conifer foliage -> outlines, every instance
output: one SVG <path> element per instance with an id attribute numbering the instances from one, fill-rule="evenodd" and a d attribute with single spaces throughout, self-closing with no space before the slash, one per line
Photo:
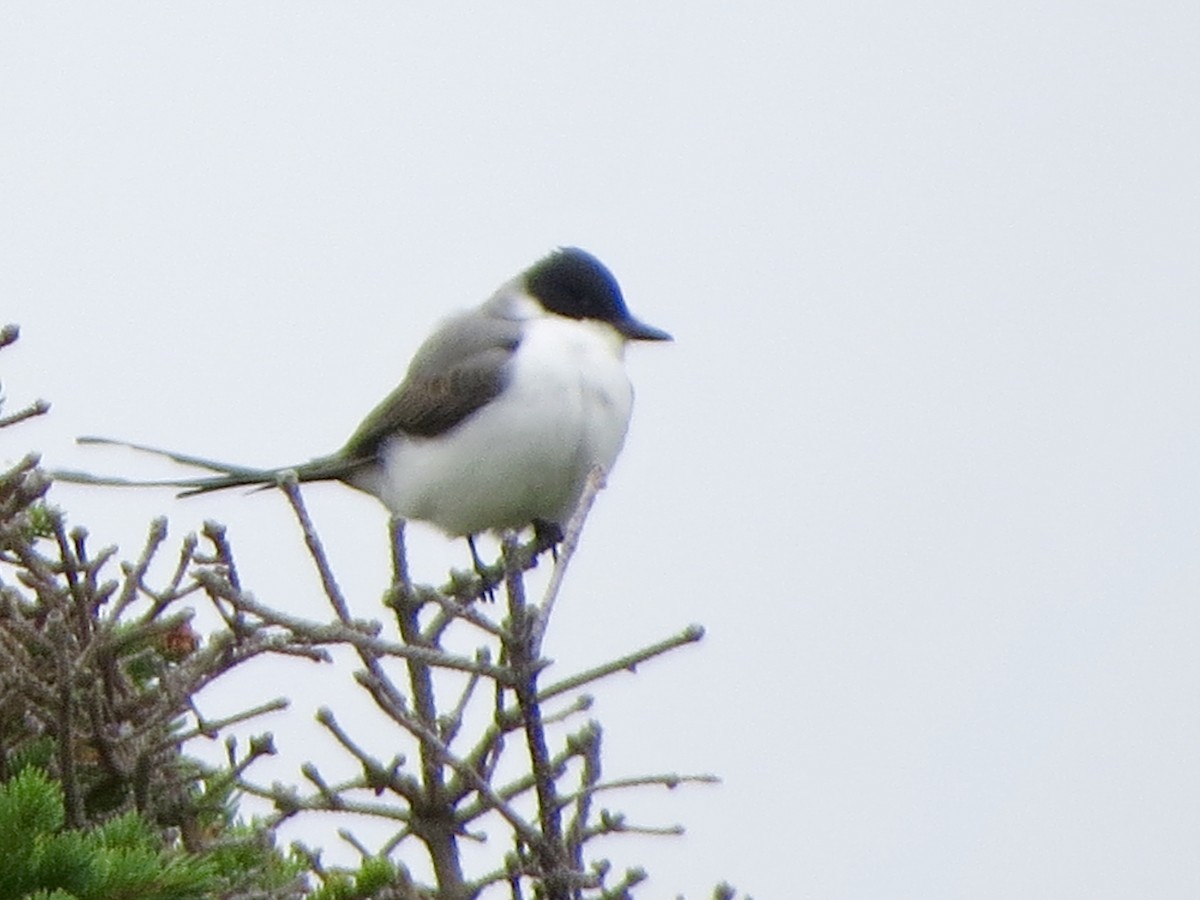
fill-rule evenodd
<path id="1" fill-rule="evenodd" d="M 136 897 L 140 900 L 181 900 L 210 897 L 219 892 L 214 863 L 195 856 L 165 851 L 153 830 L 135 813 L 124 813 L 87 829 L 67 829 L 62 787 L 38 768 L 29 766 L 0 785 L 0 858 L 5 876 L 0 880 L 0 900 L 29 897 L 62 900 L 70 898 Z"/>

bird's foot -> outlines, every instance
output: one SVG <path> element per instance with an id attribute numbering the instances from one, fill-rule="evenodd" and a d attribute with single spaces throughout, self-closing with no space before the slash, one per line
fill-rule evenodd
<path id="1" fill-rule="evenodd" d="M 557 546 L 563 539 L 564 535 L 561 527 L 556 523 L 536 518 L 533 522 L 535 545 L 534 556 L 547 550 L 551 551 L 553 560 L 557 563 Z"/>

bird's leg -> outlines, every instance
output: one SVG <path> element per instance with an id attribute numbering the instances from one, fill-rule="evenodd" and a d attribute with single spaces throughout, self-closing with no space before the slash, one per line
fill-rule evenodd
<path id="1" fill-rule="evenodd" d="M 481 579 L 483 586 L 481 597 L 489 602 L 494 601 L 494 592 L 502 577 L 497 566 L 490 566 L 483 561 L 478 552 L 474 539 L 474 535 L 468 535 L 466 539 L 470 549 L 474 569 Z"/>
<path id="2" fill-rule="evenodd" d="M 557 546 L 563 539 L 564 535 L 561 527 L 556 523 L 540 519 L 534 519 L 533 524 L 536 549 L 535 555 L 549 549 L 555 562 L 557 562 Z"/>
<path id="3" fill-rule="evenodd" d="M 477 573 L 482 574 L 485 566 L 478 552 L 474 539 L 474 535 L 467 535 L 466 538 L 470 551 L 472 557 L 473 565 Z"/>

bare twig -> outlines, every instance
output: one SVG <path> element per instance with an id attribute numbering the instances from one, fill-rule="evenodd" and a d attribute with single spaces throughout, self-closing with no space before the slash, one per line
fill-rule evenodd
<path id="1" fill-rule="evenodd" d="M 287 614 L 260 603 L 247 594 L 234 591 L 218 573 L 206 570 L 197 570 L 193 576 L 209 590 L 242 611 L 258 618 L 264 623 L 278 626 L 288 629 L 294 642 L 318 645 L 346 644 L 364 653 L 378 657 L 390 656 L 418 660 L 430 665 L 472 673 L 476 673 L 504 682 L 512 676 L 500 667 L 426 647 L 408 645 L 385 640 L 376 636 L 378 624 L 365 625 L 354 621 L 327 623 L 320 623 Z"/>
<path id="2" fill-rule="evenodd" d="M 279 476 L 279 485 L 284 492 L 301 526 L 306 545 L 318 570 L 324 591 L 340 621 L 347 624 L 351 618 L 346 600 L 338 585 L 300 493 L 296 474 L 294 470 L 286 470 Z"/>
<path id="3" fill-rule="evenodd" d="M 637 666 L 648 660 L 666 653 L 678 647 L 697 642 L 704 637 L 703 626 L 693 625 L 676 635 L 616 659 L 557 682 L 539 692 L 538 699 L 543 701 L 580 687 L 619 671 L 635 671 Z"/>
<path id="4" fill-rule="evenodd" d="M 540 654 L 545 632 L 562 586 L 566 571 L 575 552 L 587 517 L 598 494 L 605 484 L 606 473 L 602 467 L 596 466 L 589 473 L 580 499 L 567 525 L 552 573 L 540 608 L 537 613 L 530 637 L 532 655 L 536 656 Z"/>
<path id="5" fill-rule="evenodd" d="M 6 416 L 0 417 L 0 428 L 4 428 L 35 417 L 46 414 L 51 408 L 49 402 L 42 399 L 37 399 L 24 408 L 15 413 Z"/>
<path id="6" fill-rule="evenodd" d="M 169 745 L 176 745 L 198 737 L 214 738 L 218 734 L 232 725 L 237 724 L 274 712 L 283 710 L 289 707 L 290 701 L 285 698 L 278 698 L 259 705 L 218 719 L 206 719 L 197 714 L 197 725 L 193 728 L 173 735 L 158 748 L 165 749 Z"/>

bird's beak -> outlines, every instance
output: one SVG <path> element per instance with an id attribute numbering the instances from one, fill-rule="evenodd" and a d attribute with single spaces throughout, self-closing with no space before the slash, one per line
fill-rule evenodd
<path id="1" fill-rule="evenodd" d="M 669 341 L 674 340 L 670 334 L 653 326 L 643 323 L 632 317 L 627 317 L 617 322 L 613 323 L 614 327 L 625 337 L 630 340 L 655 341 Z"/>

